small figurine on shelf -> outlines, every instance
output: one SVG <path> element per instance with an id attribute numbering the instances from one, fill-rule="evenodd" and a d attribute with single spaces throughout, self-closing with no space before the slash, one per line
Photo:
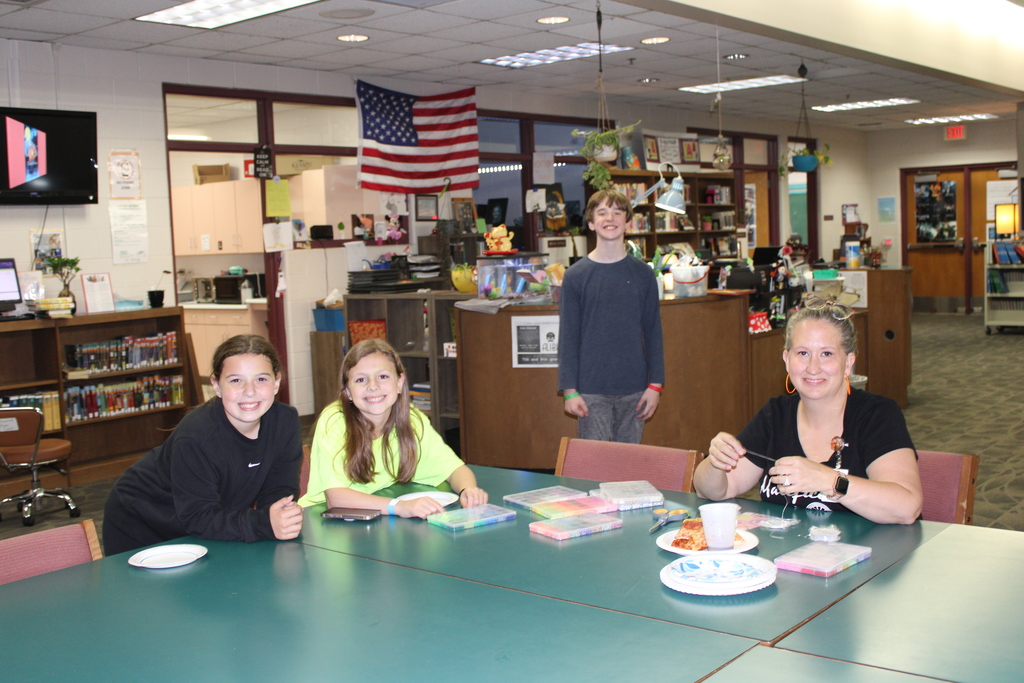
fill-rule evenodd
<path id="1" fill-rule="evenodd" d="M 513 250 L 511 238 L 514 237 L 515 232 L 509 232 L 504 224 L 501 224 L 492 228 L 490 232 L 485 233 L 485 239 L 487 246 L 486 254 L 502 254 L 515 253 L 519 250 Z"/>

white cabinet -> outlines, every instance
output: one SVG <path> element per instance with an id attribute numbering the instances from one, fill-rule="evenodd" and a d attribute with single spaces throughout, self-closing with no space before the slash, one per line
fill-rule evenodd
<path id="1" fill-rule="evenodd" d="M 258 179 L 238 180 L 172 188 L 171 194 L 175 255 L 196 255 L 250 253 L 263 253 L 262 226 L 263 222 L 262 201 Z"/>
<path id="2" fill-rule="evenodd" d="M 987 247 L 985 260 L 986 290 L 984 302 L 984 320 L 987 335 L 994 329 L 999 332 L 1003 327 L 1024 327 L 1024 255 L 1016 250 L 1024 251 L 1024 241 L 999 240 L 990 242 Z"/>
<path id="3" fill-rule="evenodd" d="M 191 334 L 201 377 L 208 377 L 211 370 L 210 366 L 213 354 L 220 343 L 235 335 L 242 334 L 258 334 L 266 337 L 268 333 L 267 324 L 266 304 L 260 306 L 244 307 L 210 305 L 202 308 L 184 307 L 185 332 Z"/>

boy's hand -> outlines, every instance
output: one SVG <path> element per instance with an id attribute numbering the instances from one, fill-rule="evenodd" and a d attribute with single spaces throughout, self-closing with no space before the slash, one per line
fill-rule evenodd
<path id="1" fill-rule="evenodd" d="M 302 510 L 294 501 L 292 496 L 287 496 L 272 504 L 269 510 L 272 529 L 277 540 L 289 540 L 298 536 L 301 531 L 303 517 Z"/>
<path id="2" fill-rule="evenodd" d="M 582 396 L 577 396 L 564 401 L 564 410 L 568 413 L 580 417 L 588 417 L 589 411 L 586 403 Z"/>
<path id="3" fill-rule="evenodd" d="M 653 416 L 659 404 L 660 398 L 660 393 L 648 387 L 643 393 L 635 409 L 639 419 L 646 420 Z"/>

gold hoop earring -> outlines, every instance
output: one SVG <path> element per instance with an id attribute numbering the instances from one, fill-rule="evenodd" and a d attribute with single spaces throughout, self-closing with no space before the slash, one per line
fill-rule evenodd
<path id="1" fill-rule="evenodd" d="M 848 395 L 852 394 L 851 393 L 851 386 L 849 378 L 849 376 L 846 376 L 845 381 L 846 379 L 846 390 Z"/>
<path id="2" fill-rule="evenodd" d="M 788 372 L 785 379 L 785 386 L 787 394 L 795 393 L 796 390 L 795 387 L 790 388 L 790 376 Z"/>

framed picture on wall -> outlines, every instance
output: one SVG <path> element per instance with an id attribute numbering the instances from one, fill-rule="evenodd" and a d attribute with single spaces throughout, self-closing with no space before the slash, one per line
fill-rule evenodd
<path id="1" fill-rule="evenodd" d="M 419 221 L 434 221 L 438 220 L 438 199 L 437 195 L 415 195 L 415 218 Z"/>
<path id="2" fill-rule="evenodd" d="M 455 220 L 461 233 L 471 233 L 476 232 L 476 225 L 477 215 L 476 206 L 472 198 L 452 198 Z"/>
<path id="3" fill-rule="evenodd" d="M 508 203 L 508 198 L 495 198 L 488 200 L 486 207 L 486 214 L 487 224 L 491 226 L 497 226 L 505 223 Z"/>
<path id="4" fill-rule="evenodd" d="M 696 140 L 682 140 L 682 161 L 689 163 L 700 163 L 700 153 L 699 142 Z"/>

